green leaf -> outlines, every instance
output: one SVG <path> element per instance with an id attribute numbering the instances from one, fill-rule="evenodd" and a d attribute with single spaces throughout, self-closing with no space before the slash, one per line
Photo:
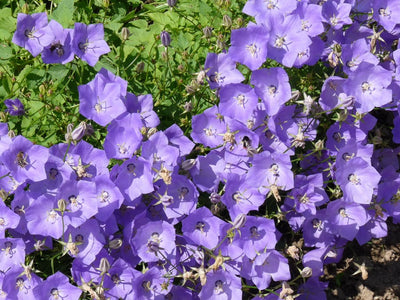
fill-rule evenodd
<path id="1" fill-rule="evenodd" d="M 55 20 L 61 24 L 64 28 L 68 28 L 69 26 L 73 24 L 74 4 L 74 0 L 62 0 L 60 4 L 58 6 L 53 12 L 50 18 Z"/>
<path id="2" fill-rule="evenodd" d="M 60 80 L 62 79 L 68 74 L 69 70 L 66 66 L 62 65 L 53 65 L 49 68 L 48 72 L 53 79 Z"/>
<path id="3" fill-rule="evenodd" d="M 11 16 L 11 9 L 9 8 L 4 8 L 0 10 L 0 40 L 10 40 L 16 28 L 16 19 Z"/>
<path id="4" fill-rule="evenodd" d="M 6 60 L 13 56 L 12 50 L 10 46 L 4 43 L 0 43 L 0 60 Z"/>

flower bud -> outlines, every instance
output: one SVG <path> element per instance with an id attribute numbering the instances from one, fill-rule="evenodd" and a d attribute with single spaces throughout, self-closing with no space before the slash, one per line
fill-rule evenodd
<path id="1" fill-rule="evenodd" d="M 226 43 L 223 41 L 219 39 L 217 41 L 217 47 L 223 50 L 226 48 Z"/>
<path id="2" fill-rule="evenodd" d="M 160 35 L 160 37 L 162 44 L 166 47 L 168 47 L 169 46 L 171 42 L 171 38 L 169 33 L 165 31 L 162 31 Z"/>
<path id="3" fill-rule="evenodd" d="M 0 112 L 0 122 L 4 122 L 3 123 L 7 122 L 7 117 L 5 113 L 4 112 Z"/>
<path id="4" fill-rule="evenodd" d="M 111 240 L 108 245 L 108 247 L 111 249 L 115 249 L 113 250 L 119 249 L 122 245 L 123 242 L 122 239 L 118 238 L 114 238 L 116 239 Z"/>
<path id="5" fill-rule="evenodd" d="M 247 217 L 247 215 L 242 213 L 243 214 L 239 214 L 235 219 L 232 225 L 234 229 L 238 229 L 243 227 L 245 225 Z"/>
<path id="6" fill-rule="evenodd" d="M 215 204 L 216 203 L 222 202 L 221 201 L 221 195 L 217 194 L 219 193 L 213 192 L 209 195 L 211 196 L 209 197 L 211 202 Z"/>
<path id="7" fill-rule="evenodd" d="M 315 150 L 318 151 L 322 151 L 324 148 L 324 141 L 322 140 L 318 140 L 315 144 Z"/>
<path id="8" fill-rule="evenodd" d="M 108 0 L 103 0 L 103 6 L 106 8 L 108 8 L 110 4 L 110 1 Z"/>
<path id="9" fill-rule="evenodd" d="M 193 106 L 191 102 L 185 102 L 184 107 L 185 112 L 189 112 L 193 110 Z"/>
<path id="10" fill-rule="evenodd" d="M 87 128 L 87 126 L 86 122 L 83 121 L 72 131 L 71 136 L 72 140 L 76 142 L 83 138 L 86 134 Z"/>
<path id="11" fill-rule="evenodd" d="M 300 274 L 303 278 L 307 278 L 312 276 L 312 269 L 310 267 L 306 267 L 302 270 L 301 270 Z"/>
<path id="12" fill-rule="evenodd" d="M 123 41 L 125 41 L 129 39 L 130 33 L 129 29 L 127 27 L 123 27 L 121 31 L 121 36 Z"/>
<path id="13" fill-rule="evenodd" d="M 100 271 L 102 275 L 107 273 L 111 267 L 109 262 L 107 258 L 103 257 L 104 258 L 101 258 L 99 266 L 99 271 Z"/>
<path id="14" fill-rule="evenodd" d="M 143 72 L 144 71 L 145 63 L 143 62 L 139 62 L 136 66 L 136 72 L 139 73 Z"/>
<path id="15" fill-rule="evenodd" d="M 167 0 L 167 2 L 168 6 L 173 7 L 176 5 L 177 1 L 178 0 Z"/>
<path id="16" fill-rule="evenodd" d="M 183 170 L 188 171 L 195 166 L 196 162 L 196 159 L 188 159 L 182 162 L 182 166 L 181 166 Z"/>
<path id="17" fill-rule="evenodd" d="M 232 26 L 232 20 L 228 15 L 224 15 L 223 18 L 223 23 L 222 25 L 229 28 L 230 27 Z"/>
<path id="18" fill-rule="evenodd" d="M 204 35 L 206 38 L 210 38 L 212 35 L 213 28 L 208 26 L 206 26 L 203 30 Z"/>
<path id="19" fill-rule="evenodd" d="M 28 14 L 29 14 L 29 7 L 27 3 L 25 3 L 22 7 L 21 11 L 23 12 L 21 13 Z"/>
<path id="20" fill-rule="evenodd" d="M 60 199 L 59 201 L 58 199 L 57 205 L 58 203 L 58 208 L 62 213 L 65 212 L 67 204 L 65 200 L 64 199 Z"/>

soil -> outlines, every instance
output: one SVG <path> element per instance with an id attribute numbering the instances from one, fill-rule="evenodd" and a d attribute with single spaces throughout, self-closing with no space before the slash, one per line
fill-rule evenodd
<path id="1" fill-rule="evenodd" d="M 388 220 L 388 236 L 380 239 L 374 239 L 370 242 L 361 246 L 356 242 L 351 242 L 344 252 L 343 258 L 341 262 L 337 264 L 332 264 L 325 267 L 323 281 L 329 281 L 329 289 L 327 293 L 328 300 L 340 299 L 363 300 L 400 300 L 400 224 L 394 224 Z"/>

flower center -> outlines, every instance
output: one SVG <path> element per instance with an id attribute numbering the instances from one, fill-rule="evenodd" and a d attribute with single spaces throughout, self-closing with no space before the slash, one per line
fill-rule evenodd
<path id="1" fill-rule="evenodd" d="M 221 280 L 217 280 L 215 283 L 215 285 L 214 290 L 216 294 L 219 294 L 223 292 L 223 282 Z"/>
<path id="2" fill-rule="evenodd" d="M 96 112 L 99 113 L 103 110 L 103 108 L 101 104 L 100 103 L 96 103 L 94 109 L 95 107 Z"/>
<path id="3" fill-rule="evenodd" d="M 360 184 L 360 180 L 357 176 L 357 175 L 352 173 L 352 175 L 351 173 L 348 177 L 349 182 L 350 182 L 355 185 L 359 185 Z"/>
<path id="4" fill-rule="evenodd" d="M 254 238 L 259 238 L 260 236 L 258 230 L 259 229 L 255 226 L 252 226 L 250 229 L 251 237 Z"/>
<path id="5" fill-rule="evenodd" d="M 285 36 L 280 37 L 278 36 L 275 41 L 274 46 L 277 48 L 282 48 L 285 44 L 286 41 Z"/>
<path id="6" fill-rule="evenodd" d="M 346 212 L 345 208 L 340 208 L 338 211 L 340 216 L 344 217 L 342 218 L 347 218 L 348 216 Z"/>
<path id="7" fill-rule="evenodd" d="M 84 242 L 84 238 L 83 235 L 79 234 L 77 236 L 76 234 L 75 241 L 78 243 L 83 243 Z"/>
<path id="8" fill-rule="evenodd" d="M 120 278 L 118 274 L 113 274 L 111 277 L 112 280 L 114 284 L 119 284 L 121 282 Z"/>
<path id="9" fill-rule="evenodd" d="M 50 179 L 54 180 L 59 173 L 57 169 L 55 168 L 51 168 L 49 171 L 49 175 Z"/>
<path id="10" fill-rule="evenodd" d="M 244 108 L 244 106 L 247 102 L 247 100 L 245 96 L 246 95 L 240 94 L 234 99 L 236 99 L 238 104 L 243 108 Z"/>
<path id="11" fill-rule="evenodd" d="M 101 197 L 100 201 L 104 203 L 105 202 L 109 201 L 111 197 L 110 196 L 109 192 L 104 190 L 101 193 Z"/>
<path id="12" fill-rule="evenodd" d="M 131 163 L 127 165 L 127 171 L 130 173 L 134 173 L 134 172 L 136 168 L 135 164 Z"/>
<path id="13" fill-rule="evenodd" d="M 277 92 L 277 87 L 274 85 L 270 85 L 268 89 L 269 94 L 271 95 L 275 95 Z"/>
<path id="14" fill-rule="evenodd" d="M 198 221 L 196 224 L 196 229 L 200 230 L 203 234 L 204 233 L 205 223 L 201 221 Z"/>
<path id="15" fill-rule="evenodd" d="M 322 221 L 316 218 L 315 217 L 312 221 L 313 228 L 320 231 L 321 229 L 322 231 Z"/>
<path id="16" fill-rule="evenodd" d="M 246 45 L 247 52 L 248 50 L 249 52 L 250 53 L 252 57 L 256 57 L 258 56 L 259 48 L 255 45 L 257 44 L 253 43 L 249 45 Z"/>
<path id="17" fill-rule="evenodd" d="M 368 92 L 371 94 L 375 89 L 374 90 L 373 85 L 368 82 L 363 82 L 361 85 L 362 91 L 363 93 Z"/>

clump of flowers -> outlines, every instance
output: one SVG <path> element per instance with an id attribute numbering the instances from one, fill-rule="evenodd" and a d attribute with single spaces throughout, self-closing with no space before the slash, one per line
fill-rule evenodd
<path id="1" fill-rule="evenodd" d="M 190 138 L 175 124 L 162 131 L 156 127 L 160 124 L 151 95 L 137 96 L 128 92 L 128 82 L 102 67 L 89 83 L 78 85 L 80 114 L 108 131 L 102 148 L 96 148 L 82 139 L 85 134 L 69 132 L 67 143 L 59 143 L 48 148 L 34 144 L 20 135 L 13 137 L 7 135 L 7 125 L 0 126 L 0 208 L 0 261 L 1 295 L 15 292 L 37 298 L 78 299 L 82 292 L 93 299 L 143 298 L 148 299 L 183 297 L 198 299 L 240 299 L 250 285 L 254 299 L 325 299 L 326 282 L 320 280 L 324 265 L 340 261 L 346 243 L 355 239 L 361 244 L 387 234 L 386 219 L 391 216 L 396 223 L 400 222 L 398 148 L 384 146 L 400 142 L 399 70 L 400 50 L 394 50 L 400 31 L 395 16 L 397 6 L 391 1 L 358 4 L 335 0 L 317 4 L 294 1 L 265 1 L 249 0 L 242 10 L 256 21 L 233 31 L 229 51 L 208 54 L 202 75 L 218 98 L 218 102 L 192 118 Z M 47 22 L 46 13 L 29 15 L 19 14 L 13 42 L 27 49 L 34 57 L 40 53 L 45 63 L 68 63 L 76 55 L 93 67 L 110 49 L 104 39 L 103 25 L 76 23 L 74 29 L 65 29 L 55 21 Z M 57 247 L 72 260 L 70 271 L 74 286 L 60 271 L 43 280 L 25 260 L 30 254 Z M 330 75 L 320 81 L 321 89 L 316 97 L 298 92 L 290 80 L 292 67 L 313 66 L 317 61 Z M 382 136 L 372 112 L 377 109 L 390 111 L 394 116 L 394 128 L 390 137 Z M 291 230 L 290 235 L 304 242 L 289 245 L 276 225 L 284 221 Z M 21 115 L 25 111 L 20 101 L 7 99 L 5 103 L 9 115 Z M 164 30 L 160 37 L 164 47 L 171 47 L 171 35 Z M 380 31 L 386 43 L 380 43 L 376 33 Z M 271 67 L 268 61 L 274 60 L 280 65 Z M 172 9 L 176 3 L 169 0 L 168 4 Z"/>

